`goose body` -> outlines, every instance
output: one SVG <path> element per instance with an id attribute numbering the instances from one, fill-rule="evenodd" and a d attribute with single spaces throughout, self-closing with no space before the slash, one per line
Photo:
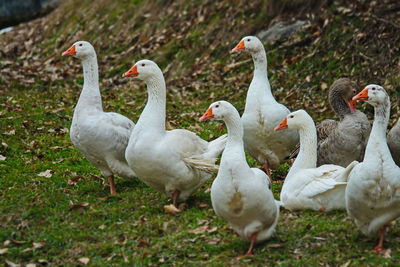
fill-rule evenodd
<path id="1" fill-rule="evenodd" d="M 103 111 L 98 81 L 98 70 L 96 53 L 93 47 L 90 43 L 83 41 L 78 41 L 66 51 L 62 54 L 68 56 L 76 56 L 82 60 L 84 77 L 84 83 L 82 91 L 74 111 L 70 133 L 70 137 L 73 144 L 85 157 L 91 164 L 100 170 L 103 175 L 109 178 L 110 188 L 111 194 L 115 194 L 116 191 L 113 179 L 114 174 L 127 178 L 132 178 L 136 176 L 134 172 L 128 165 L 125 158 L 125 150 L 127 146 L 129 138 L 134 127 L 134 123 L 127 118 L 117 113 Z"/>
<path id="2" fill-rule="evenodd" d="M 270 238 L 274 232 L 279 216 L 279 208 L 270 189 L 271 185 L 267 175 L 262 171 L 256 168 L 250 168 L 246 161 L 243 142 L 243 128 L 241 124 L 239 113 L 231 104 L 225 101 L 219 101 L 212 104 L 205 115 L 200 119 L 203 120 L 211 118 L 223 119 L 228 129 L 228 140 L 224 151 L 221 158 L 221 162 L 218 174 L 211 187 L 211 199 L 213 208 L 218 216 L 229 222 L 234 230 L 243 239 L 251 242 L 250 249 L 246 255 L 251 255 L 253 244 Z"/>
<path id="3" fill-rule="evenodd" d="M 350 174 L 349 181 L 346 191 L 346 201 L 347 211 L 349 215 L 354 221 L 363 234 L 370 236 L 377 236 L 379 232 L 380 239 L 378 244 L 374 251 L 379 252 L 382 248 L 386 225 L 400 216 L 400 169 L 393 160 L 386 141 L 386 131 L 390 114 L 390 99 L 386 92 L 381 86 L 372 84 L 367 86 L 362 92 L 353 98 L 356 100 L 364 100 L 374 106 L 375 113 L 373 125 L 367 146 L 363 162 L 356 165 Z"/>
<path id="4" fill-rule="evenodd" d="M 400 166 L 400 118 L 395 125 L 389 132 L 387 138 L 387 142 L 392 155 L 393 159 L 398 166 Z"/>
<path id="5" fill-rule="evenodd" d="M 297 210 L 308 209 L 322 211 L 328 211 L 336 209 L 345 209 L 345 190 L 349 173 L 356 163 L 352 163 L 346 168 L 335 165 L 323 165 L 316 168 L 317 158 L 317 137 L 315 125 L 311 117 L 303 110 L 299 110 L 288 115 L 276 128 L 276 130 L 291 129 L 298 129 L 300 134 L 300 151 L 284 182 L 280 196 L 280 200 L 285 208 L 291 210 Z"/>
<path id="6" fill-rule="evenodd" d="M 290 153 L 294 148 L 298 142 L 298 135 L 296 131 L 291 130 L 281 133 L 274 132 L 274 127 L 291 112 L 283 105 L 277 102 L 272 94 L 267 72 L 267 60 L 264 46 L 258 38 L 253 36 L 249 36 L 243 38 L 233 51 L 248 51 L 252 56 L 255 68 L 253 77 L 247 93 L 245 109 L 241 118 L 244 131 L 244 144 L 246 149 L 250 155 L 263 164 L 269 174 L 269 167 L 273 168 L 277 168 L 280 164 Z"/>
<path id="7" fill-rule="evenodd" d="M 357 93 L 355 83 L 346 78 L 342 78 L 335 81 L 332 85 L 329 92 L 329 97 L 330 103 L 337 116 L 340 118 L 340 121 L 333 121 L 336 123 L 329 123 L 330 120 L 322 122 L 320 127 L 318 128 L 318 132 L 323 131 L 327 133 L 325 138 L 319 139 L 318 147 L 317 166 L 328 164 L 333 164 L 345 167 L 355 160 L 362 161 L 371 127 L 368 119 L 364 113 L 356 109 L 356 103 L 351 99 Z"/>
<path id="8" fill-rule="evenodd" d="M 355 110 L 341 119 L 331 131 L 329 135 L 326 139 L 320 141 L 318 147 L 318 154 L 317 167 L 326 164 L 333 164 L 345 167 L 355 160 L 360 161 L 362 160 L 370 131 L 370 125 L 366 116 L 362 111 Z"/>
<path id="9" fill-rule="evenodd" d="M 148 185 L 153 188 L 172 197 L 175 207 L 178 200 L 184 201 L 200 186 L 211 177 L 210 169 L 215 168 L 214 164 L 217 158 L 224 148 L 227 136 L 223 136 L 211 142 L 205 141 L 192 132 L 183 129 L 167 131 L 165 127 L 166 105 L 166 92 L 165 81 L 162 73 L 156 63 L 148 60 L 141 60 L 134 65 L 124 76 L 134 76 L 145 81 L 147 85 L 148 97 L 148 101 L 131 135 L 125 156 L 129 164 L 137 174 L 139 178 Z"/>

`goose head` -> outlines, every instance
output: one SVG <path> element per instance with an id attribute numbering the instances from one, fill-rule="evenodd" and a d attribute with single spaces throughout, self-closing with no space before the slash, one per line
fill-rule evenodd
<path id="1" fill-rule="evenodd" d="M 202 121 L 208 120 L 214 118 L 218 120 L 225 120 L 223 119 L 229 117 L 232 112 L 233 109 L 235 109 L 228 101 L 221 101 L 223 100 L 212 103 L 207 110 L 201 117 L 199 120 Z"/>
<path id="2" fill-rule="evenodd" d="M 304 128 L 305 126 L 310 124 L 310 122 L 314 122 L 313 121 L 309 114 L 304 110 L 299 110 L 289 114 L 284 118 L 280 124 L 275 127 L 275 131 L 287 129 L 294 129 L 299 130 Z"/>
<path id="3" fill-rule="evenodd" d="M 254 53 L 265 49 L 262 43 L 257 37 L 253 36 L 246 36 L 230 51 L 233 52 L 237 52 L 246 51 L 250 53 Z"/>
<path id="4" fill-rule="evenodd" d="M 62 56 L 73 56 L 82 59 L 86 57 L 95 55 L 95 51 L 94 48 L 89 42 L 85 41 L 77 41 L 68 49 L 62 53 Z"/>
<path id="5" fill-rule="evenodd" d="M 136 62 L 130 69 L 121 76 L 125 77 L 135 77 L 141 80 L 146 81 L 147 81 L 153 78 L 161 73 L 162 76 L 162 72 L 161 70 L 156 63 L 150 60 L 141 60 L 137 62 Z"/>
<path id="6" fill-rule="evenodd" d="M 356 101 L 351 98 L 356 94 L 358 90 L 356 88 L 356 83 L 347 78 L 340 78 L 334 82 L 330 88 L 329 93 L 329 100 L 332 107 L 337 114 L 344 114 L 350 112 L 356 111 Z M 343 100 L 347 105 L 342 104 Z"/>
<path id="7" fill-rule="evenodd" d="M 380 105 L 385 105 L 388 101 L 389 96 L 383 87 L 375 84 L 370 84 L 365 87 L 361 92 L 353 97 L 353 100 L 361 101 L 365 101 L 375 107 L 379 106 Z"/>

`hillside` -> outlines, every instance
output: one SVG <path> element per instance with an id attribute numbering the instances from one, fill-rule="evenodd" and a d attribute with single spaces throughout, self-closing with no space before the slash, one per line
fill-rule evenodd
<path id="1" fill-rule="evenodd" d="M 229 51 L 241 37 L 264 30 L 275 21 L 282 20 L 289 23 L 299 19 L 309 21 L 309 26 L 295 36 L 272 43 L 267 43 L 269 70 L 275 95 L 294 108 L 307 107 L 310 103 L 310 98 L 323 97 L 315 103 L 317 109 L 326 108 L 326 85 L 330 85 L 336 77 L 346 76 L 358 81 L 361 87 L 368 83 L 382 84 L 393 96 L 392 102 L 397 105 L 398 94 L 395 90 L 399 82 L 399 20 L 398 16 L 399 6 L 396 1 L 368 2 L 349 1 L 353 4 L 321 4 L 321 8 L 315 5 L 318 1 L 301 0 L 295 1 L 284 1 L 278 6 L 267 1 L 238 1 L 233 4 L 229 1 L 140 1 L 114 1 L 102 0 L 92 4 L 89 0 L 79 1 L 72 0 L 67 2 L 49 16 L 18 27 L 15 31 L 0 38 L 0 49 L 2 66 L 0 85 L 6 89 L 15 86 L 28 87 L 45 85 L 49 88 L 65 85 L 70 86 L 75 74 L 80 74 L 80 64 L 68 64 L 58 55 L 75 41 L 81 39 L 90 40 L 98 50 L 103 88 L 126 88 L 126 80 L 119 75 L 138 59 L 145 58 L 153 59 L 165 70 L 168 83 L 182 91 L 208 95 L 207 87 L 222 93 L 215 96 L 228 98 L 240 107 L 252 71 L 251 64 L 243 64 L 233 68 L 231 64 L 246 60 L 247 56 L 230 56 Z M 240 92 L 233 96 L 226 95 L 232 88 Z M 395 108 L 394 113 L 400 112 Z"/>
<path id="2" fill-rule="evenodd" d="M 221 122 L 201 123 L 197 120 L 211 102 L 221 99 L 231 101 L 242 113 L 247 89 L 252 76 L 253 67 L 248 54 L 231 55 L 230 51 L 243 36 L 258 34 L 279 22 L 289 25 L 304 20 L 305 26 L 295 34 L 266 43 L 269 76 L 275 97 L 291 109 L 306 109 L 316 121 L 334 117 L 327 100 L 328 87 L 338 77 L 348 77 L 356 81 L 361 88 L 370 83 L 382 84 L 392 97 L 392 126 L 400 115 L 400 41 L 400 4 L 395 0 L 371 1 L 262 0 L 248 1 L 120 0 L 69 0 L 45 17 L 18 26 L 0 38 L 0 263 L 28 265 L 73 266 L 88 264 L 93 266 L 172 265 L 197 265 L 312 266 L 392 266 L 400 263 L 399 227 L 394 223 L 384 244 L 392 250 L 383 256 L 368 253 L 376 241 L 362 235 L 343 211 L 326 214 L 282 211 L 276 237 L 256 247 L 255 257 L 238 261 L 234 257 L 244 252 L 248 244 L 237 237 L 222 219 L 217 217 L 211 207 L 209 192 L 210 181 L 191 197 L 185 211 L 175 217 L 164 213 L 162 207 L 168 203 L 167 198 L 136 180 L 120 179 L 116 181 L 119 195 L 111 196 L 98 170 L 91 166 L 72 145 L 68 134 L 74 106 L 79 96 L 83 81 L 80 60 L 61 57 L 61 53 L 79 39 L 91 41 L 98 54 L 104 110 L 120 112 L 136 122 L 147 98 L 144 82 L 120 77 L 138 60 L 145 58 L 155 60 L 164 71 L 167 84 L 167 119 L 171 128 L 187 128 L 209 140 L 226 132 Z M 288 165 L 284 163 L 279 170 L 273 172 L 273 190 L 277 199 Z M 361 103 L 359 107 L 372 119 L 372 108 Z M 260 167 L 255 161 L 249 158 L 251 166 Z"/>

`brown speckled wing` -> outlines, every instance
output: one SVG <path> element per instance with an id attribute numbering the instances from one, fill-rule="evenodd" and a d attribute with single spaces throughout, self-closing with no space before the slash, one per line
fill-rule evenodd
<path id="1" fill-rule="evenodd" d="M 328 119 L 327 119 L 323 121 L 316 126 L 317 130 L 317 135 L 318 143 L 319 143 L 324 140 L 337 128 L 338 122 L 334 120 Z"/>

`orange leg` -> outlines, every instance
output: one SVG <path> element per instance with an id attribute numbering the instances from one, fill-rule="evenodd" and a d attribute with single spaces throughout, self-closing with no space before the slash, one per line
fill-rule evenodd
<path id="1" fill-rule="evenodd" d="M 113 175 L 112 175 L 108 177 L 109 187 L 110 185 L 110 191 L 111 195 L 115 195 L 117 194 L 115 185 L 113 177 Z"/>
<path id="2" fill-rule="evenodd" d="M 272 180 L 270 171 L 269 164 L 267 161 L 263 166 L 264 169 L 266 173 L 267 174 L 270 181 L 272 184 Z"/>
<path id="3" fill-rule="evenodd" d="M 172 195 L 173 206 L 174 205 L 175 207 L 179 207 L 176 205 L 178 204 L 178 200 L 180 193 L 180 191 L 176 190 L 175 190 Z"/>
<path id="4" fill-rule="evenodd" d="M 253 251 L 254 245 L 256 241 L 258 233 L 253 233 L 251 236 L 250 241 L 250 245 L 248 250 L 245 255 L 244 255 L 237 257 L 238 259 L 246 257 L 253 256 Z"/>
<path id="5" fill-rule="evenodd" d="M 377 246 L 372 250 L 370 251 L 374 253 L 379 253 L 383 251 L 384 251 L 383 245 L 384 237 L 386 230 L 386 226 L 383 226 L 379 231 L 379 240 Z"/>

